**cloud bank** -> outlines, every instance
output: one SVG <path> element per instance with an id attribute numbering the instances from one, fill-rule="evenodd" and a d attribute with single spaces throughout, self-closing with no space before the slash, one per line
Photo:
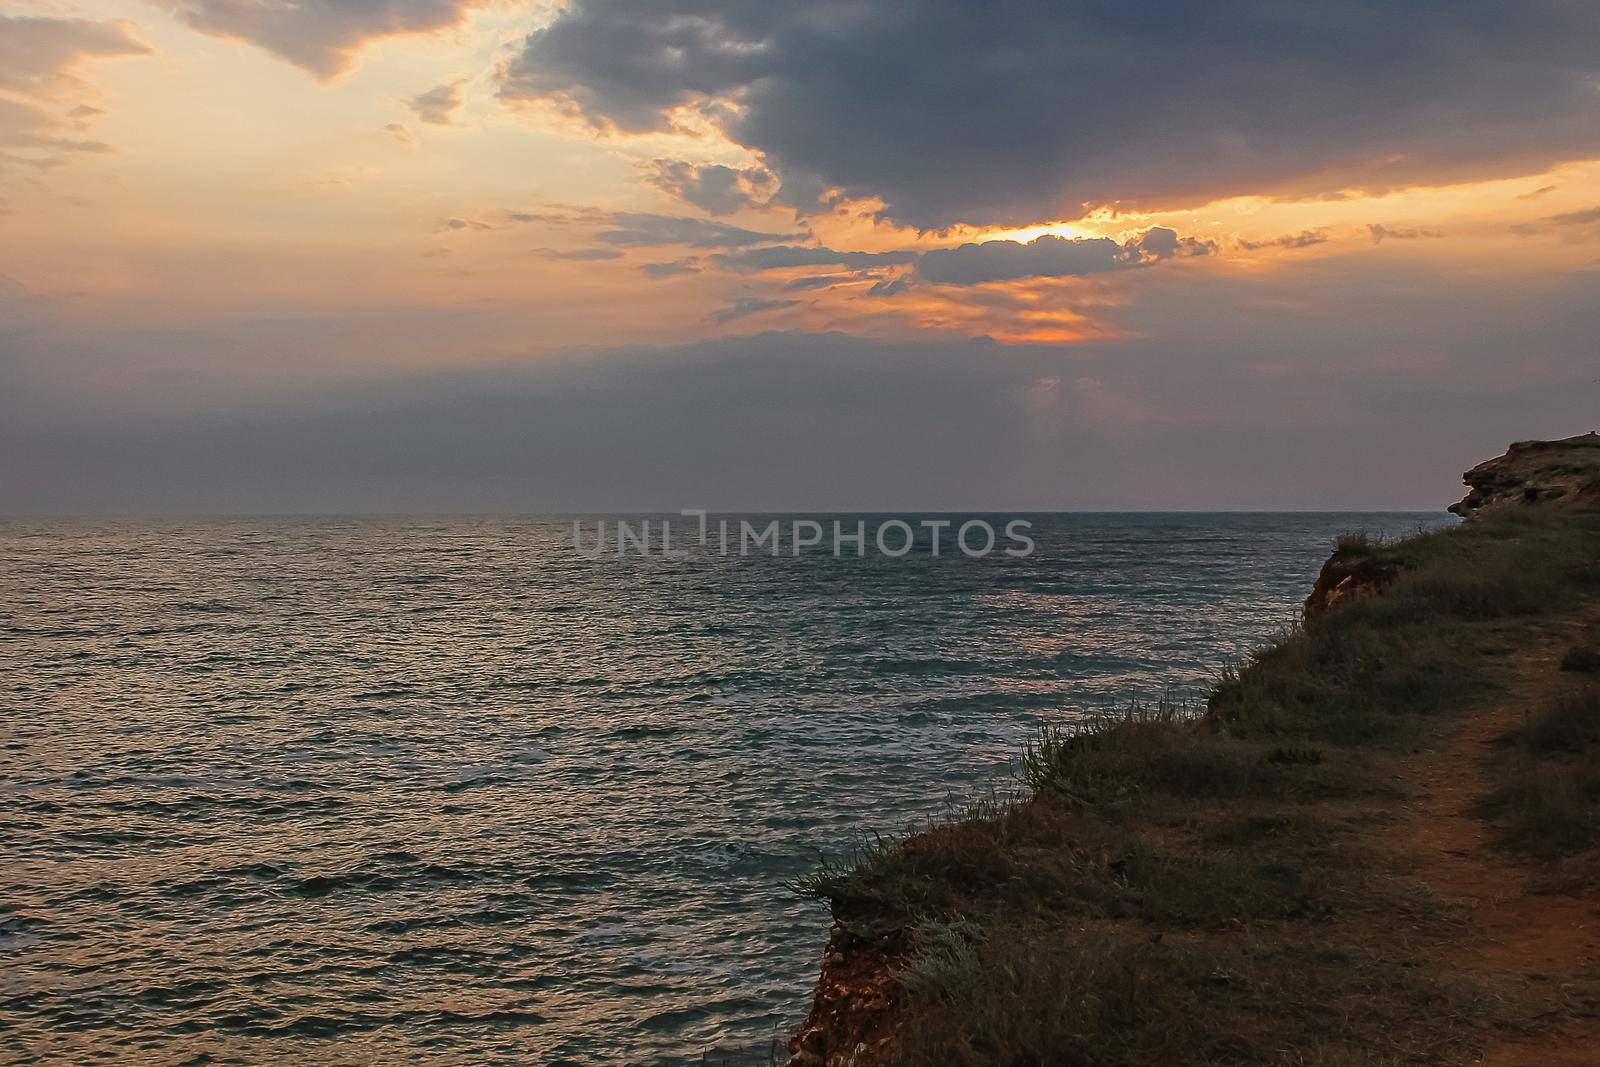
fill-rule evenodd
<path id="1" fill-rule="evenodd" d="M 1508 290 L 1501 279 L 1465 271 L 1438 287 L 1431 269 L 1369 249 L 1360 263 L 1323 261 L 1303 271 L 1237 278 L 1151 271 L 1142 303 L 1118 312 L 1131 339 L 1107 344 L 1013 346 L 940 336 L 881 342 L 836 334 L 780 333 L 671 346 L 544 354 L 515 362 L 397 374 L 392 365 L 361 366 L 373 351 L 445 349 L 462 334 L 459 314 L 400 308 L 362 321 L 282 321 L 168 331 L 87 327 L 75 305 L 56 308 L 0 290 L 0 456 L 0 509 L 17 512 L 552 511 L 709 508 L 855 510 L 1441 506 L 1459 496 L 1459 470 L 1521 437 L 1575 434 L 1594 425 L 1592 338 L 1600 327 L 1597 275 L 1544 276 L 1538 290 Z M 282 378 L 283 359 L 298 360 L 292 387 Z"/>
<path id="2" fill-rule="evenodd" d="M 828 0 L 804 4 L 752 4 L 739 0 L 573 0 L 549 26 L 530 34 L 504 74 L 503 97 L 560 101 L 599 125 L 640 132 L 669 129 L 679 109 L 695 109 L 763 158 L 790 191 L 835 188 L 855 197 L 880 197 L 896 220 L 924 227 L 1076 217 L 1084 203 L 1118 202 L 1170 206 L 1241 193 L 1315 192 L 1532 172 L 1557 162 L 1600 155 L 1600 124 L 1594 123 L 1596 77 L 1600 77 L 1600 7 L 1561 0 L 1426 0 L 1395 6 L 1360 0 L 1226 0 L 1130 4 L 1117 0 L 1041 4 L 1028 0 Z"/>

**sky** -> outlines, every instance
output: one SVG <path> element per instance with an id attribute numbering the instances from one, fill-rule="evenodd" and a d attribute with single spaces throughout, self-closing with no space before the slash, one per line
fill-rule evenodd
<path id="1" fill-rule="evenodd" d="M 1600 6 L 1578 0 L 1368 2 L 823 0 L 764 4 L 716 0 L 0 0 L 0 514 L 737 510 L 1438 509 L 1460 496 L 1460 472 L 1517 440 L 1600 428 Z"/>

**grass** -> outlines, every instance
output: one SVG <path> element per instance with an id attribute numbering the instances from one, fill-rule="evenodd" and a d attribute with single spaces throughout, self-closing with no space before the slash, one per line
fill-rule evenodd
<path id="1" fill-rule="evenodd" d="M 1300 626 L 1220 679 L 1204 705 L 1164 702 L 1042 732 L 1020 761 L 1025 800 L 982 808 L 902 842 L 878 842 L 850 863 L 825 867 L 800 887 L 831 902 L 844 947 L 882 954 L 897 996 L 898 1034 L 885 1061 L 903 1064 L 1383 1064 L 1459 1056 L 1473 1047 L 1480 1025 L 1516 1016 L 1502 990 L 1475 986 L 1438 962 L 1460 920 L 1375 841 L 1405 789 L 1406 760 L 1477 703 L 1497 698 L 1495 664 L 1513 655 L 1547 619 L 1572 612 L 1600 586 L 1600 516 L 1532 508 L 1391 542 L 1350 534 L 1334 546 L 1345 561 L 1373 559 L 1396 576 L 1382 594 L 1345 602 Z M 1506 743 L 1503 785 L 1485 805 L 1510 847 L 1589 860 L 1600 802 L 1600 686 L 1554 702 Z"/>
<path id="2" fill-rule="evenodd" d="M 1591 682 L 1561 694 L 1505 739 L 1509 750 L 1499 769 L 1500 784 L 1483 804 L 1484 813 L 1498 821 L 1500 842 L 1509 848 L 1544 858 L 1569 857 L 1600 848 L 1600 685 Z"/>
<path id="3" fill-rule="evenodd" d="M 1500 1012 L 1492 999 L 1455 981 L 1434 982 L 1369 950 L 1346 948 L 1315 936 L 1292 941 L 1244 935 L 1221 945 L 1179 936 L 1151 937 L 1035 922 L 939 927 L 936 936 L 922 935 L 918 963 L 903 976 L 914 1001 L 939 1004 L 942 1010 L 924 1013 L 903 1034 L 898 1052 L 901 1062 L 985 1067 L 995 1063 L 1068 1064 L 1086 1067 L 1147 1067 L 1152 1064 L 1298 1062 L 1353 1065 L 1378 1061 L 1345 1051 L 1353 1015 L 1368 1032 L 1388 1035 L 1379 1042 L 1391 1061 L 1468 1052 L 1471 1040 L 1417 1041 L 1413 1019 L 1425 1015 L 1470 1035 L 1472 1023 Z M 1268 1005 L 1294 1025 L 1262 1027 L 1259 1005 Z M 1288 1046 L 1304 1055 L 1281 1056 Z"/>

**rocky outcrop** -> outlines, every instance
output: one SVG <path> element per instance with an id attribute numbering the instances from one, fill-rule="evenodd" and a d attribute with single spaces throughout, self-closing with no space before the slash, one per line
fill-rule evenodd
<path id="1" fill-rule="evenodd" d="M 1450 511 L 1465 518 L 1505 509 L 1533 504 L 1557 503 L 1582 507 L 1600 507 L 1600 434 L 1592 433 L 1556 441 L 1525 441 L 1512 444 L 1505 455 L 1480 464 L 1465 473 L 1463 479 L 1471 490 L 1464 499 L 1450 507 Z"/>
<path id="2" fill-rule="evenodd" d="M 1398 566 L 1393 562 L 1367 555 L 1338 550 L 1324 563 L 1311 594 L 1304 603 L 1305 615 L 1309 618 L 1319 615 L 1338 604 L 1376 593 L 1392 582 L 1398 573 Z"/>

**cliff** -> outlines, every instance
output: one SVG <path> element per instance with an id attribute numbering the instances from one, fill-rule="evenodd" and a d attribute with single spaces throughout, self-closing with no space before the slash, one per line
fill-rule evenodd
<path id="1" fill-rule="evenodd" d="M 992 807 L 817 873 L 806 889 L 829 902 L 834 919 L 811 1014 L 791 1041 L 793 1067 L 1218 1064 L 1584 1063 L 1600 1039 L 1600 741 L 1600 493 L 1600 438 L 1522 444 L 1467 473 L 1472 492 L 1455 510 L 1474 521 L 1392 543 L 1342 537 L 1308 602 L 1304 626 L 1224 675 L 1203 706 L 1153 706 L 1045 731 L 1021 761 L 1028 800 Z"/>
<path id="2" fill-rule="evenodd" d="M 1478 464 L 1462 476 L 1470 489 L 1466 497 L 1448 509 L 1464 518 L 1542 502 L 1587 507 L 1600 506 L 1600 434 L 1592 432 L 1558 441 L 1529 441 L 1513 443 L 1503 456 Z"/>

